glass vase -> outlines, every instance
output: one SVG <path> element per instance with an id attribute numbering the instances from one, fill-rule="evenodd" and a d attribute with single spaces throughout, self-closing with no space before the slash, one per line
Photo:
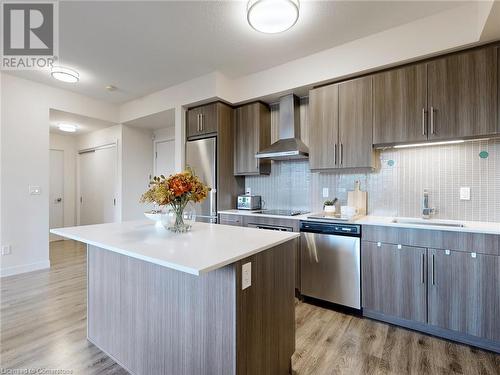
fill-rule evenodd
<path id="1" fill-rule="evenodd" d="M 190 203 L 183 205 L 173 205 L 169 206 L 167 212 L 163 217 L 163 224 L 165 228 L 173 232 L 178 233 L 184 233 L 190 231 L 195 220 L 195 211 L 193 205 Z"/>

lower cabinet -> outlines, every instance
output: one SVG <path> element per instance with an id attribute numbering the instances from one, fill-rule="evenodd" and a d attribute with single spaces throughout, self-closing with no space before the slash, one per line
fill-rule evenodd
<path id="1" fill-rule="evenodd" d="M 492 350 L 500 353 L 500 256 L 473 252 L 438 249 L 368 241 L 362 242 L 362 308 L 365 316 L 381 320 Z"/>
<path id="2" fill-rule="evenodd" d="M 434 249 L 429 249 L 428 274 L 428 323 L 434 326 L 496 341 L 500 341 L 500 256 Z"/>
<path id="3" fill-rule="evenodd" d="M 364 308 L 385 314 L 419 322 L 426 322 L 427 314 L 426 293 L 426 249 L 424 248 L 369 242 L 363 242 L 362 247 L 362 304 Z"/>

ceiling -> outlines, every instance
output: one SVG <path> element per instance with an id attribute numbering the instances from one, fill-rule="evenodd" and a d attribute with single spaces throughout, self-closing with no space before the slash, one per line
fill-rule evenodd
<path id="1" fill-rule="evenodd" d="M 50 132 L 53 133 L 72 136 L 75 136 L 106 128 L 111 126 L 118 125 L 115 123 L 106 121 L 84 116 L 68 112 L 52 109 L 50 109 L 49 116 Z M 73 133 L 66 132 L 59 130 L 58 125 L 61 123 L 65 123 L 75 125 L 77 126 L 77 131 Z"/>
<path id="2" fill-rule="evenodd" d="M 217 70 L 231 79 L 262 70 L 375 33 L 461 5 L 462 1 L 301 1 L 300 17 L 294 28 L 280 34 L 263 34 L 251 29 L 246 20 L 246 1 L 170 1 L 166 2 L 114 1 L 60 1 L 59 17 L 60 27 L 60 64 L 78 69 L 81 79 L 78 84 L 61 83 L 50 78 L 48 72 L 18 71 L 12 74 L 55 86 L 65 88 L 98 99 L 116 103 L 121 103 Z M 108 85 L 115 85 L 117 90 L 109 92 L 104 88 Z"/>
<path id="3" fill-rule="evenodd" d="M 142 117 L 129 121 L 122 123 L 125 125 L 131 126 L 137 128 L 153 130 L 156 130 L 175 126 L 175 109 L 173 108 L 168 110 L 163 111 L 150 115 Z"/>

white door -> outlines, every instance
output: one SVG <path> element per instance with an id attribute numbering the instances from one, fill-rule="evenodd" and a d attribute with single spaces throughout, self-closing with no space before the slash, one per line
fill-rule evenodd
<path id="1" fill-rule="evenodd" d="M 64 227 L 64 199 L 63 195 L 64 183 L 64 151 L 60 150 L 50 150 L 49 192 L 49 229 Z M 60 240 L 61 238 L 53 234 L 49 234 L 50 241 Z"/>
<path id="2" fill-rule="evenodd" d="M 175 140 L 169 140 L 165 141 L 155 142 L 155 170 L 154 172 L 156 176 L 163 175 L 168 177 L 171 174 L 175 173 Z"/>
<path id="3" fill-rule="evenodd" d="M 117 159 L 116 146 L 109 146 L 104 148 L 99 148 L 92 151 L 83 153 L 79 155 L 79 178 L 80 206 L 79 225 L 99 224 L 117 221 Z"/>

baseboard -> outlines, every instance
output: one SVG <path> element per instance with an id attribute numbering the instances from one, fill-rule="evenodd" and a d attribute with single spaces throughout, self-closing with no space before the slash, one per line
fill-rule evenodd
<path id="1" fill-rule="evenodd" d="M 363 309 L 363 316 L 369 318 L 400 326 L 406 328 L 428 334 L 434 336 L 472 346 L 491 351 L 500 354 L 500 342 L 490 340 L 442 328 L 424 323 L 416 322 L 397 317 L 391 316 L 379 312 Z"/>
<path id="2" fill-rule="evenodd" d="M 0 277 L 6 277 L 20 274 L 40 270 L 50 268 L 50 260 L 38 262 L 35 263 L 25 264 L 17 266 L 1 268 L 0 271 Z"/>

